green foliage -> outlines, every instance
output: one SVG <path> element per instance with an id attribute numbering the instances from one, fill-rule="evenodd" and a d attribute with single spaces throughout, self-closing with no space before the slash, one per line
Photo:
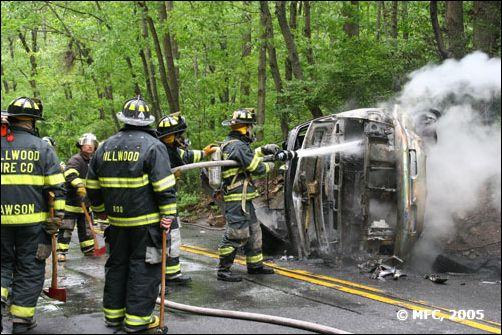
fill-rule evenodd
<path id="1" fill-rule="evenodd" d="M 146 79 L 139 49 L 151 48 L 162 114 L 170 113 L 169 106 L 161 82 L 151 32 L 147 41 L 142 36 L 141 21 L 142 11 L 134 1 L 118 2 L 65 1 L 35 2 L 2 1 L 2 92 L 1 99 L 3 108 L 14 98 L 21 95 L 35 95 L 28 80 L 34 79 L 44 104 L 45 122 L 40 125 L 42 135 L 51 135 L 57 140 L 59 156 L 66 160 L 76 152 L 75 141 L 83 132 L 94 132 L 101 141 L 116 132 L 118 125 L 114 117 L 125 100 L 134 96 L 134 82 L 139 85 L 142 95 L 146 97 Z M 347 2 L 311 2 L 311 42 L 304 36 L 305 20 L 303 11 L 297 14 L 297 27 L 293 31 L 304 75 L 304 81 L 284 79 L 287 50 L 276 18 L 274 2 L 269 2 L 274 28 L 273 44 L 276 49 L 284 90 L 281 96 L 277 95 L 270 71 L 267 65 L 266 110 L 263 142 L 281 142 L 280 118 L 287 113 L 290 127 L 313 117 L 307 106 L 319 106 L 324 114 L 373 105 L 396 93 L 406 80 L 407 73 L 428 63 L 438 61 L 436 48 L 429 15 L 429 1 L 408 2 L 407 20 L 403 20 L 400 6 L 397 40 L 393 40 L 388 33 L 389 17 L 382 17 L 382 34 L 377 38 L 377 2 L 360 1 L 358 7 L 349 6 Z M 195 148 L 202 148 L 208 143 L 223 140 L 228 130 L 220 124 L 238 107 L 256 107 L 258 55 L 262 31 L 258 2 L 189 1 L 175 3 L 164 24 L 159 19 L 159 7 L 164 2 L 146 2 L 161 41 L 166 31 L 176 40 L 179 56 L 175 60 L 179 75 L 180 109 L 188 119 L 190 137 Z M 472 2 L 464 2 L 467 47 L 472 49 Z M 346 22 L 359 23 L 359 37 L 350 39 L 343 29 Z M 242 58 L 243 36 L 249 29 L 251 33 L 251 54 Z M 25 51 L 19 35 L 25 36 L 28 46 L 33 49 L 32 33 L 37 30 L 37 50 Z M 243 95 L 240 89 L 244 80 L 249 81 L 250 95 Z M 306 55 L 311 46 L 315 63 L 309 66 Z M 444 6 L 440 3 L 440 24 L 444 24 Z M 32 73 L 30 55 L 36 60 L 36 73 Z M 131 70 L 126 62 L 126 56 L 131 60 Z M 250 22 L 245 19 L 245 13 L 249 14 Z M 386 1 L 387 10 L 392 5 Z"/>

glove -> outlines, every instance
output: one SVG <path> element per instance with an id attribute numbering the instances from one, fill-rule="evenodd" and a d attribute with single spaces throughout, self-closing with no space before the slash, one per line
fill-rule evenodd
<path id="1" fill-rule="evenodd" d="M 206 157 L 217 151 L 218 146 L 213 144 L 210 144 L 203 148 L 204 156 Z"/>
<path id="2" fill-rule="evenodd" d="M 46 232 L 47 234 L 52 235 L 57 233 L 59 228 L 61 227 L 62 219 L 64 212 L 61 212 L 57 211 L 55 217 L 51 218 L 48 218 L 43 224 L 43 228 Z"/>
<path id="3" fill-rule="evenodd" d="M 275 155 L 279 150 L 280 152 L 280 148 L 278 145 L 274 144 L 267 144 L 261 147 L 261 152 L 265 155 Z"/>
<path id="4" fill-rule="evenodd" d="M 285 161 L 291 160 L 295 158 L 296 158 L 297 154 L 295 151 L 283 150 L 279 150 L 274 156 L 274 160 Z"/>
<path id="5" fill-rule="evenodd" d="M 182 175 L 182 171 L 178 170 L 174 172 L 174 175 L 177 182 L 181 177 Z"/>
<path id="6" fill-rule="evenodd" d="M 82 184 L 78 184 L 77 187 L 76 193 L 79 197 L 83 199 L 84 198 L 88 195 L 87 194 L 85 186 Z"/>
<path id="7" fill-rule="evenodd" d="M 171 225 L 176 219 L 174 216 L 163 216 L 160 221 L 160 225 L 161 229 L 168 230 L 170 229 Z"/>

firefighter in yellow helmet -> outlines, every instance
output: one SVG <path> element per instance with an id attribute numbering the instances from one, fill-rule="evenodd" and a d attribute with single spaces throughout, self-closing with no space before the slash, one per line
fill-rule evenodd
<path id="1" fill-rule="evenodd" d="M 58 234 L 58 261 L 62 262 L 66 261 L 66 255 L 69 249 L 73 229 L 77 226 L 80 248 L 83 254 L 89 256 L 93 254 L 94 248 L 94 240 L 81 205 L 83 203 L 89 208 L 89 203 L 84 182 L 88 169 L 88 165 L 92 156 L 98 147 L 98 142 L 96 136 L 91 133 L 85 133 L 79 139 L 76 144 L 80 151 L 69 159 L 64 172 L 66 193 L 65 216 Z"/>
<path id="2" fill-rule="evenodd" d="M 157 128 L 158 137 L 166 146 L 169 156 L 171 168 L 178 167 L 187 164 L 199 162 L 203 158 L 214 152 L 216 148 L 210 145 L 202 150 L 188 150 L 189 141 L 184 136 L 187 129 L 185 118 L 177 113 L 163 117 L 159 122 Z M 192 280 L 189 276 L 182 274 L 179 259 L 181 242 L 179 218 L 172 224 L 170 232 L 170 252 L 167 259 L 166 274 L 166 285 L 187 285 Z"/>
<path id="3" fill-rule="evenodd" d="M 125 332 L 139 332 L 158 327 L 159 319 L 153 313 L 161 279 L 162 229 L 169 229 L 175 219 L 176 211 L 176 199 L 175 178 L 170 169 L 169 158 L 166 148 L 157 138 L 155 130 L 149 127 L 155 119 L 145 101 L 139 96 L 125 102 L 123 110 L 116 115 L 125 125 L 119 132 L 107 139 L 98 149 L 91 160 L 86 181 L 87 192 L 93 210 L 100 219 L 108 218 L 110 225 L 105 231 L 105 240 L 109 247 L 110 253 L 105 266 L 105 281 L 103 299 L 105 322 L 108 327 L 124 327 Z"/>
<path id="4" fill-rule="evenodd" d="M 239 163 L 238 167 L 222 167 L 225 218 L 227 223 L 225 233 L 219 247 L 219 265 L 217 275 L 218 280 L 234 282 L 241 281 L 241 277 L 232 273 L 230 269 L 233 263 L 238 249 L 244 247 L 246 258 L 248 274 L 273 274 L 274 270 L 263 267 L 262 242 L 262 235 L 261 228 L 257 220 L 252 200 L 259 196 L 251 180 L 251 175 L 265 174 L 273 169 L 274 163 L 263 162 L 263 155 L 275 154 L 280 148 L 274 144 L 268 144 L 253 151 L 249 145 L 254 141 L 253 128 L 256 121 L 254 108 L 236 110 L 231 119 L 223 122 L 223 126 L 229 126 L 231 130 L 221 147 L 223 159 L 233 160 Z"/>
<path id="5" fill-rule="evenodd" d="M 26 97 L 19 97 L 11 102 L 6 112 L 2 111 L 2 122 L 7 117 L 8 124 L 2 123 L 1 152 L 2 163 L 1 176 L 1 292 L 2 311 L 9 306 L 13 324 L 12 333 L 22 333 L 36 326 L 34 317 L 36 304 L 43 287 L 45 272 L 45 260 L 51 253 L 51 235 L 56 233 L 64 213 L 64 178 L 60 170 L 58 157 L 53 149 L 44 141 L 37 136 L 36 121 L 42 118 L 43 107 L 41 103 Z M 55 217 L 49 215 L 49 197 L 54 197 Z"/>

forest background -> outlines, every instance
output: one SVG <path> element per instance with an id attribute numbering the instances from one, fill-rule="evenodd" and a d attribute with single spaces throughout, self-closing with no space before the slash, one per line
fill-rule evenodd
<path id="1" fill-rule="evenodd" d="M 45 121 L 39 125 L 41 135 L 55 138 L 60 159 L 66 160 L 76 153 L 75 141 L 85 132 L 93 132 L 102 141 L 122 127 L 115 116 L 126 100 L 140 94 L 148 101 L 157 120 L 163 115 L 179 111 L 188 119 L 188 134 L 194 148 L 201 148 L 209 143 L 223 140 L 227 131 L 220 123 L 239 107 L 255 107 L 258 119 L 257 144 L 282 142 L 290 128 L 315 117 L 362 107 L 372 107 L 396 94 L 406 82 L 409 73 L 429 63 L 439 63 L 448 58 L 459 59 L 476 49 L 500 58 L 500 1 L 226 1 L 1 1 L 1 101 L 3 109 L 17 96 L 39 97 L 43 101 Z M 186 202 L 197 202 L 197 196 L 184 193 Z"/>

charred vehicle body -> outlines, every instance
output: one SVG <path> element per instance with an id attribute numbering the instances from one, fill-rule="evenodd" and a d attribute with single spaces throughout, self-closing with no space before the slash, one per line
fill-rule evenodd
<path id="1" fill-rule="evenodd" d="M 284 148 L 293 151 L 330 146 L 356 141 L 360 142 L 358 151 L 333 151 L 326 155 L 296 158 L 286 163 L 284 179 L 284 204 L 257 211 L 263 230 L 284 241 L 298 257 L 328 257 L 383 254 L 394 255 L 406 259 L 414 243 L 421 234 L 424 220 L 426 189 L 426 157 L 422 140 L 414 131 L 410 119 L 396 107 L 391 111 L 379 108 L 358 109 L 315 119 L 300 125 L 290 131 Z M 278 212 L 282 212 L 284 219 L 279 218 Z M 270 221 L 272 214 L 276 219 Z"/>

